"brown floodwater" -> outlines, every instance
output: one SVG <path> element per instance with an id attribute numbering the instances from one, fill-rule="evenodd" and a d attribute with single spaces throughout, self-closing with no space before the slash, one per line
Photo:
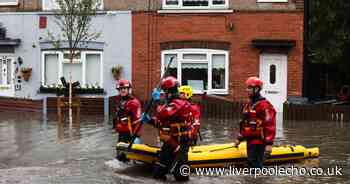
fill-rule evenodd
<path id="1" fill-rule="evenodd" d="M 89 183 L 93 184 L 112 183 L 158 183 L 151 176 L 151 168 L 141 164 L 130 163 L 126 164 L 114 160 L 116 136 L 109 121 L 100 117 L 84 117 L 80 124 L 60 124 L 53 118 L 47 118 L 37 114 L 27 113 L 20 113 L 0 112 L 0 184 L 46 184 L 50 183 L 61 184 Z M 251 183 L 255 184 L 286 183 L 349 183 L 350 175 L 350 135 L 348 131 L 350 127 L 350 122 L 303 122 L 287 121 L 283 122 L 279 120 L 277 133 L 276 144 L 299 144 L 309 147 L 319 146 L 321 154 L 319 158 L 303 161 L 294 165 L 300 167 L 314 167 L 329 168 L 342 167 L 340 176 L 260 176 L 256 177 L 250 176 L 198 176 L 192 173 L 190 183 Z M 223 120 L 207 119 L 202 121 L 201 133 L 202 137 L 201 145 L 217 143 L 226 143 L 231 141 L 237 129 L 237 120 Z M 149 144 L 157 144 L 156 131 L 147 126 L 144 131 L 143 141 Z M 174 182 L 173 178 L 169 177 L 169 182 Z M 281 166 L 289 166 L 292 164 L 285 164 Z"/>

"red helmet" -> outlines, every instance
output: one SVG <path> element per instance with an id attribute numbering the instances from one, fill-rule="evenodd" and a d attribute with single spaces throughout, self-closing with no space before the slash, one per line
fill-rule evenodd
<path id="1" fill-rule="evenodd" d="M 123 88 L 131 88 L 132 86 L 131 87 L 131 82 L 125 79 L 122 79 L 118 80 L 116 85 L 116 89 Z"/>
<path id="2" fill-rule="evenodd" d="M 259 87 L 261 89 L 263 85 L 263 81 L 257 77 L 249 77 L 246 81 L 245 83 L 247 87 Z"/>
<path id="3" fill-rule="evenodd" d="M 164 78 L 161 83 L 161 89 L 166 90 L 172 89 L 175 88 L 177 89 L 179 87 L 179 83 L 175 77 L 171 76 Z"/>

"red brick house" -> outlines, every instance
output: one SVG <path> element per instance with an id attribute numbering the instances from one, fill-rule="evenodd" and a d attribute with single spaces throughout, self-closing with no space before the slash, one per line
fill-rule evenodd
<path id="1" fill-rule="evenodd" d="M 175 61 L 171 67 L 171 74 L 177 76 L 183 85 L 191 85 L 198 94 L 206 93 L 210 94 L 221 95 L 233 101 L 240 101 L 246 98 L 244 82 L 248 76 L 259 76 L 265 81 L 263 95 L 269 98 L 279 110 L 283 102 L 290 96 L 302 96 L 303 58 L 303 34 L 304 24 L 303 1 L 291 0 L 165 0 L 160 0 L 155 3 L 150 3 L 144 10 L 133 11 L 132 20 L 133 39 L 132 58 L 132 78 L 135 94 L 142 99 L 147 99 L 152 88 L 156 86 L 163 70 L 170 57 L 174 57 Z"/>

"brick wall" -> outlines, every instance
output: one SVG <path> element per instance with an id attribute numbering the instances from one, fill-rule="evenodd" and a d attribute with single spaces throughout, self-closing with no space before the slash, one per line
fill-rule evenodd
<path id="1" fill-rule="evenodd" d="M 81 114 L 86 115 L 99 115 L 104 116 L 104 98 L 80 98 L 81 102 Z M 57 113 L 57 98 L 55 97 L 48 97 L 47 100 L 47 109 L 48 113 Z"/>
<path id="2" fill-rule="evenodd" d="M 289 2 L 285 3 L 257 3 L 257 0 L 229 0 L 229 7 L 230 9 L 241 10 L 296 10 L 298 4 L 300 7 L 300 2 L 304 0 L 289 0 Z M 136 0 L 104 0 L 105 9 L 108 10 L 126 10 L 141 11 L 145 11 L 152 10 L 150 11 L 158 10 L 162 8 L 162 1 L 164 0 L 142 0 L 144 1 Z"/>
<path id="3" fill-rule="evenodd" d="M 14 111 L 33 112 L 42 112 L 43 101 L 41 100 L 36 100 L 22 99 L 14 98 L 0 97 L 0 111 Z"/>
<path id="4" fill-rule="evenodd" d="M 248 10 L 252 11 L 261 10 L 292 10 L 303 9 L 303 0 L 291 0 L 287 3 L 257 3 L 257 0 L 229 0 L 229 8 L 236 10 Z M 145 11 L 152 10 L 152 11 L 161 9 L 162 5 L 162 0 L 104 0 L 104 10 L 124 10 L 141 11 Z M 11 12 L 18 11 L 42 11 L 42 0 L 19 0 L 18 6 L 0 6 L 0 12 L 4 12 L 11 11 Z"/>
<path id="5" fill-rule="evenodd" d="M 246 96 L 244 84 L 245 79 L 250 76 L 259 74 L 259 60 L 260 50 L 253 47 L 251 43 L 252 39 L 283 39 L 296 41 L 296 46 L 288 52 L 288 96 L 301 96 L 302 89 L 303 41 L 303 12 L 238 12 L 230 14 L 163 14 L 134 12 L 132 20 L 133 24 L 133 55 L 132 64 L 133 72 L 132 76 L 135 95 L 143 99 L 148 98 L 151 88 L 155 86 L 159 80 L 160 72 L 160 62 L 161 44 L 166 42 L 199 40 L 203 40 L 217 42 L 230 42 L 229 89 L 229 95 L 226 97 L 235 100 L 240 100 Z M 233 23 L 234 27 L 233 31 L 227 28 L 230 23 Z"/>

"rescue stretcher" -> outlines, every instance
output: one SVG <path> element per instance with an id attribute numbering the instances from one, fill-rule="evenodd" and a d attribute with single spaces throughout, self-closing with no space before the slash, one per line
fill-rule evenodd
<path id="1" fill-rule="evenodd" d="M 246 163 L 247 156 L 246 149 L 246 142 L 242 142 L 238 147 L 234 147 L 232 143 L 225 144 L 205 145 L 196 146 L 190 147 L 188 155 L 188 165 L 193 168 L 214 167 L 225 167 L 234 164 L 242 164 Z M 302 160 L 310 158 L 316 158 L 320 155 L 318 147 L 307 148 L 303 146 L 299 145 L 287 145 L 283 146 L 273 146 L 271 156 L 266 159 L 265 163 L 269 164 L 279 162 L 293 162 Z M 143 144 L 133 144 L 130 149 L 128 148 L 129 144 L 121 142 L 116 144 L 116 149 L 118 158 L 124 158 L 121 160 L 130 160 L 142 162 L 152 164 L 158 160 L 158 153 L 160 149 L 159 147 L 151 146 Z"/>

